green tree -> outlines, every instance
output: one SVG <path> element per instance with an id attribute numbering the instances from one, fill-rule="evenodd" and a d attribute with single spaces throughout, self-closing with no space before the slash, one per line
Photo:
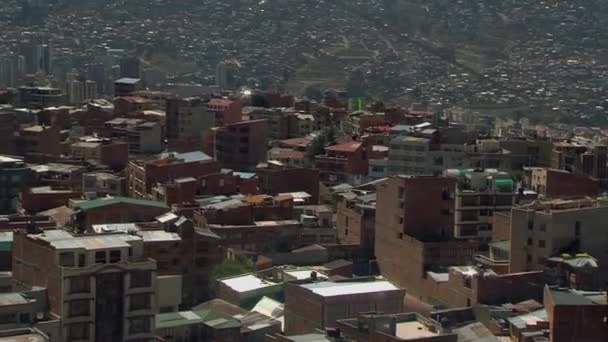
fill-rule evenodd
<path id="1" fill-rule="evenodd" d="M 315 139 L 311 143 L 307 151 L 306 156 L 307 160 L 312 163 L 317 155 L 323 155 L 325 147 L 335 145 L 336 143 L 336 132 L 335 127 L 331 126 L 323 129 Z"/>
<path id="2" fill-rule="evenodd" d="M 318 155 L 319 155 L 323 154 L 324 150 L 324 148 L 326 145 L 325 135 L 321 132 L 318 136 L 313 139 L 309 147 L 308 148 L 306 155 L 306 159 L 310 162 L 314 162 L 314 158 Z"/>
<path id="3" fill-rule="evenodd" d="M 216 280 L 224 278 L 252 272 L 254 268 L 253 264 L 250 260 L 242 256 L 238 256 L 233 259 L 225 259 L 219 264 L 215 265 L 211 271 L 209 279 L 210 282 L 209 287 L 212 292 L 215 292 L 216 288 Z"/>

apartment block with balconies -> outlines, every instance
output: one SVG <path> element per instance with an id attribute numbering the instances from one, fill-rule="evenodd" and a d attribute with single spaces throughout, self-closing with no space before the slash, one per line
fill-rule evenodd
<path id="1" fill-rule="evenodd" d="M 493 213 L 510 211 L 515 203 L 517 195 L 514 182 L 507 173 L 501 172 L 494 169 L 451 169 L 446 171 L 446 176 L 455 178 L 459 181 L 455 191 L 454 226 L 454 237 L 462 239 L 477 239 L 481 241 L 490 241 L 492 237 L 492 231 Z"/>
<path id="2" fill-rule="evenodd" d="M 29 232 L 15 232 L 13 268 L 15 285 L 19 288 L 28 288 L 45 285 L 48 289 L 49 306 L 52 313 L 62 317 L 61 331 L 62 341 L 154 341 L 154 317 L 156 310 L 156 261 L 144 257 L 143 242 L 142 237 L 125 233 L 75 236 L 63 230 L 51 230 L 45 231 L 29 229 Z"/>

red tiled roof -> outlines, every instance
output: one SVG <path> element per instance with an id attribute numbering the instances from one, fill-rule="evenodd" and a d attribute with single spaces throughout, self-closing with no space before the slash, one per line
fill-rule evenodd
<path id="1" fill-rule="evenodd" d="M 281 151 L 277 156 L 278 159 L 303 159 L 305 156 L 305 152 L 299 151 Z"/>
<path id="2" fill-rule="evenodd" d="M 147 103 L 151 102 L 151 101 L 145 98 L 137 96 L 124 96 L 119 98 L 120 99 L 124 100 L 130 103 Z"/>
<path id="3" fill-rule="evenodd" d="M 312 140 L 313 139 L 307 138 L 291 138 L 293 139 L 278 140 L 276 141 L 282 145 L 297 147 L 298 146 L 306 146 L 310 144 Z"/>
<path id="4" fill-rule="evenodd" d="M 224 107 L 228 107 L 233 101 L 226 99 L 222 99 L 214 98 L 209 101 L 208 105 L 213 106 Z"/>
<path id="5" fill-rule="evenodd" d="M 341 152 L 354 152 L 361 146 L 361 142 L 348 142 L 350 143 L 345 143 L 326 147 L 326 150 L 330 151 Z"/>

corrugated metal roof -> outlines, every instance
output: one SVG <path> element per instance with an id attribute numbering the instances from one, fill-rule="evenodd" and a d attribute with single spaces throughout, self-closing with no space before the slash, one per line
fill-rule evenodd
<path id="1" fill-rule="evenodd" d="M 328 281 L 324 282 L 318 282 L 307 284 L 302 284 L 301 286 L 308 289 L 321 296 L 326 297 L 345 295 L 369 293 L 386 291 L 397 290 L 400 289 L 388 281 L 380 280 L 375 281 L 363 282 L 332 282 Z"/>
<path id="2" fill-rule="evenodd" d="M 118 196 L 114 197 L 109 197 L 101 198 L 93 200 L 77 201 L 74 203 L 74 207 L 85 211 L 110 205 L 119 204 L 128 204 L 146 206 L 151 206 L 160 208 L 164 208 L 168 209 L 167 205 L 161 202 L 146 200 L 138 199 L 127 197 L 121 197 Z"/>
<path id="3" fill-rule="evenodd" d="M 177 233 L 173 232 L 169 232 L 162 230 L 143 230 L 140 232 L 142 237 L 145 242 L 149 242 L 170 241 L 181 241 L 181 237 Z"/>

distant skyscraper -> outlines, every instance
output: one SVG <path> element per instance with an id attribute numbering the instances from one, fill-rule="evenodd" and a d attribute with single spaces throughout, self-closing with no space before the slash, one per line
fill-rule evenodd
<path id="1" fill-rule="evenodd" d="M 87 100 L 93 99 L 97 97 L 98 93 L 97 83 L 96 82 L 91 80 L 86 80 L 84 86 L 85 90 L 84 99 Z"/>
<path id="2" fill-rule="evenodd" d="M 0 57 L 0 87 L 15 87 L 17 84 L 17 80 L 19 73 L 19 63 L 18 56 L 14 55 L 10 55 L 6 56 Z"/>
<path id="3" fill-rule="evenodd" d="M 222 90 L 230 90 L 234 89 L 236 85 L 235 78 L 237 70 L 239 66 L 237 62 L 233 61 L 225 61 L 219 63 L 216 67 L 216 85 Z"/>
<path id="4" fill-rule="evenodd" d="M 51 49 L 48 44 L 36 45 L 37 52 L 36 56 L 38 63 L 37 68 L 37 72 L 42 72 L 45 74 L 49 74 L 51 70 Z"/>
<path id="5" fill-rule="evenodd" d="M 51 62 L 51 56 L 49 44 L 46 44 L 44 37 L 38 34 L 34 34 L 29 32 L 25 32 L 22 37 L 22 39 L 18 44 L 18 53 L 25 58 L 25 72 L 28 74 L 35 74 L 40 71 L 46 73 L 50 72 Z"/>
<path id="6" fill-rule="evenodd" d="M 77 80 L 71 80 L 68 84 L 69 103 L 74 104 L 82 103 L 84 99 L 84 92 L 85 92 L 83 83 Z"/>
<path id="7" fill-rule="evenodd" d="M 104 93 L 104 84 L 106 79 L 105 74 L 105 67 L 103 63 L 95 63 L 93 64 L 89 64 L 85 67 L 87 67 L 87 78 L 90 80 L 95 82 L 97 86 L 97 93 Z"/>
<path id="8" fill-rule="evenodd" d="M 139 58 L 135 57 L 125 57 L 120 60 L 120 77 L 136 78 L 140 78 L 140 63 Z"/>

